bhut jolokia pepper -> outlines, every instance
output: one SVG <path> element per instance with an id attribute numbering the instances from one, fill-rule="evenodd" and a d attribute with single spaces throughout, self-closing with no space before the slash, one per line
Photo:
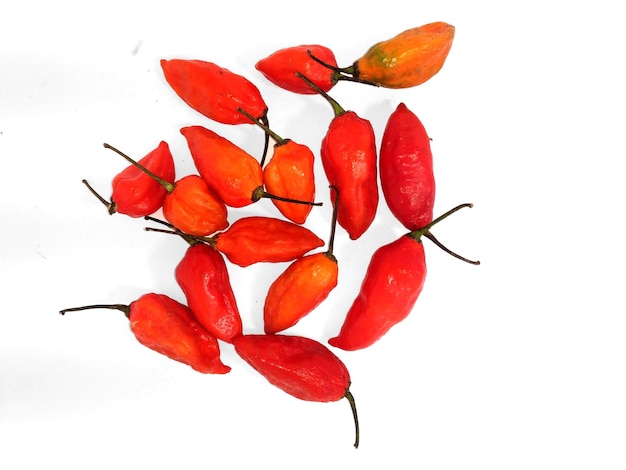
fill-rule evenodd
<path id="1" fill-rule="evenodd" d="M 314 310 L 319 304 L 325 300 L 338 283 L 338 264 L 333 252 L 336 225 L 337 221 L 338 195 L 336 188 L 334 188 L 336 194 L 330 234 L 327 251 L 303 256 L 292 263 L 270 286 L 264 305 L 264 333 L 272 334 L 282 331 L 294 325 L 302 318 Z"/>
<path id="2" fill-rule="evenodd" d="M 273 217 L 255 216 L 244 217 L 237 220 L 226 230 L 209 237 L 191 237 L 175 229 L 172 225 L 149 216 L 145 219 L 167 225 L 175 231 L 146 228 L 146 230 L 178 234 L 189 241 L 196 241 L 203 242 L 224 254 L 231 263 L 244 267 L 261 262 L 274 263 L 292 261 L 299 258 L 313 249 L 324 245 L 324 241 L 308 229 L 300 225 Z"/>
<path id="3" fill-rule="evenodd" d="M 451 48 L 455 33 L 455 27 L 444 22 L 435 22 L 406 30 L 390 39 L 379 42 L 372 46 L 349 67 L 338 68 L 318 60 L 333 71 L 333 81 L 345 80 L 396 89 L 413 87 L 422 84 L 438 73 L 443 66 Z"/>
<path id="4" fill-rule="evenodd" d="M 208 245 L 201 243 L 192 243 L 175 269 L 175 278 L 186 297 L 187 303 L 200 324 L 219 339 L 228 342 L 242 333 L 242 322 L 225 261 L 220 253 Z"/>
<path id="5" fill-rule="evenodd" d="M 122 311 L 130 321 L 130 328 L 138 341 L 145 346 L 176 361 L 183 363 L 202 373 L 221 374 L 227 373 L 232 369 L 221 362 L 219 345 L 217 339 L 197 322 L 191 310 L 186 306 L 164 294 L 148 293 L 127 305 L 121 304 L 99 304 L 65 309 L 60 311 L 62 315 L 68 312 L 99 308 L 116 309 Z"/>
<path id="6" fill-rule="evenodd" d="M 371 225 L 375 217 L 379 200 L 377 176 L 377 152 L 374 131 L 370 121 L 360 117 L 353 111 L 346 111 L 332 98 L 300 73 L 301 78 L 326 99 L 331 105 L 335 115 L 322 142 L 320 155 L 324 169 L 330 185 L 336 187 L 343 196 L 339 202 L 338 224 L 346 230 L 352 240 L 358 239 Z"/>
<path id="7" fill-rule="evenodd" d="M 392 214 L 408 229 L 413 231 L 425 226 L 432 221 L 435 196 L 435 181 L 433 169 L 433 161 L 429 138 L 423 125 L 419 119 L 404 103 L 400 103 L 388 119 L 381 141 L 379 161 L 379 169 L 382 193 Z"/>
<path id="8" fill-rule="evenodd" d="M 86 180 L 82 181 L 88 188 L 108 209 L 109 214 L 120 213 L 135 218 L 142 217 L 152 214 L 162 207 L 167 191 L 161 184 L 136 166 L 131 164 L 113 178 L 112 183 L 112 194 L 109 202 L 92 188 Z M 158 146 L 139 161 L 140 164 L 165 181 L 173 181 L 175 177 L 175 167 L 173 157 L 167 143 L 162 140 Z"/>
<path id="9" fill-rule="evenodd" d="M 282 138 L 262 123 L 243 110 L 241 111 L 247 115 L 269 135 L 275 142 L 271 159 L 263 170 L 264 188 L 271 194 L 292 200 L 307 201 L 313 203 L 315 195 L 314 156 L 309 147 L 289 139 Z M 295 204 L 275 199 L 271 200 L 283 216 L 295 223 L 300 224 L 305 223 L 313 205 L 303 204 Z M 261 160 L 262 168 L 265 162 Z"/>
<path id="10" fill-rule="evenodd" d="M 226 228 L 229 224 L 227 218 L 227 209 L 224 203 L 199 175 L 188 175 L 175 182 L 171 182 L 164 180 L 122 152 L 108 144 L 104 144 L 105 147 L 111 149 L 159 183 L 167 191 L 164 199 L 162 208 L 164 217 L 170 222 L 185 233 L 202 236 L 209 235 Z"/>
<path id="11" fill-rule="evenodd" d="M 338 82 L 333 78 L 334 74 L 328 67 L 338 67 L 333 51 L 326 46 L 315 45 L 301 45 L 278 50 L 257 62 L 255 68 L 265 76 L 269 81 L 282 88 L 298 94 L 315 94 L 315 92 L 295 74 L 299 72 L 306 76 L 321 89 L 327 92 Z M 319 60 L 314 60 L 313 56 Z M 322 65 L 320 61 L 327 65 Z"/>
<path id="12" fill-rule="evenodd" d="M 348 312 L 338 335 L 328 340 L 330 345 L 345 350 L 357 350 L 367 348 L 376 342 L 394 326 L 406 318 L 412 310 L 422 290 L 426 276 L 426 262 L 421 236 L 429 238 L 446 251 L 456 257 L 472 264 L 479 264 L 479 261 L 471 261 L 451 252 L 437 241 L 429 231 L 434 225 L 463 207 L 471 207 L 471 204 L 462 204 L 442 215 L 423 228 L 403 236 L 391 243 L 380 247 L 372 256 L 359 292 Z"/>
<path id="13" fill-rule="evenodd" d="M 267 117 L 268 108 L 258 88 L 248 79 L 214 63 L 200 60 L 173 59 L 169 60 L 163 59 L 160 64 L 167 82 L 180 98 L 192 108 L 210 119 L 225 124 L 250 124 L 250 120 L 238 111 L 238 107 L 243 107 L 256 118 L 269 125 Z M 266 135 L 264 155 L 267 151 L 269 139 Z"/>
<path id="14" fill-rule="evenodd" d="M 238 355 L 272 384 L 289 394 L 302 400 L 317 402 L 333 402 L 346 398 L 349 402 L 352 410 L 355 427 L 355 449 L 359 444 L 359 428 L 357 412 L 354 398 L 350 390 L 351 380 L 349 372 L 344 363 L 324 345 L 312 339 L 300 336 L 246 334 L 233 339 L 233 344 Z"/>
<path id="15" fill-rule="evenodd" d="M 314 205 L 321 205 L 321 203 L 293 200 L 269 193 L 264 189 L 263 171 L 259 162 L 254 157 L 232 142 L 209 129 L 199 126 L 183 127 L 180 132 L 186 139 L 195 165 L 200 175 L 228 206 L 240 208 L 259 201 L 263 197 L 295 204 Z"/>

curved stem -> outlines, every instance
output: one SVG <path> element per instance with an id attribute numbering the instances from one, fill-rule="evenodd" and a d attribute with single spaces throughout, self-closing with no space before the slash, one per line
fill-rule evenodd
<path id="1" fill-rule="evenodd" d="M 184 239 L 188 244 L 192 246 L 198 243 L 203 243 L 207 244 L 213 248 L 215 248 L 216 241 L 216 237 L 204 237 L 195 235 L 191 235 L 184 232 L 179 229 L 172 224 L 168 222 L 149 216 L 145 216 L 144 219 L 150 221 L 156 222 L 168 227 L 171 230 L 160 229 L 148 227 L 145 227 L 145 231 L 147 231 L 177 235 Z"/>
<path id="2" fill-rule="evenodd" d="M 325 98 L 331 105 L 334 113 L 336 117 L 347 112 L 339 105 L 340 104 L 324 91 L 316 85 L 308 78 L 300 72 L 296 72 L 296 76 L 297 76 L 303 80 L 313 89 L 319 94 Z"/>
<path id="3" fill-rule="evenodd" d="M 269 148 L 269 140 L 270 136 L 266 131 L 264 139 L 264 147 L 262 155 L 260 162 L 260 166 L 263 167 L 266 159 Z M 260 120 L 264 125 L 265 127 L 269 129 L 269 121 L 267 116 L 267 112 L 268 110 L 266 109 L 263 115 L 260 119 Z"/>
<path id="4" fill-rule="evenodd" d="M 470 260 L 454 252 L 453 252 L 436 239 L 436 238 L 431 232 L 427 232 L 422 235 L 432 241 L 437 246 L 444 251 L 454 257 L 462 261 L 475 265 L 480 265 L 480 261 L 476 260 Z"/>
<path id="5" fill-rule="evenodd" d="M 130 311 L 130 306 L 123 304 L 93 304 L 95 305 L 90 305 L 78 307 L 69 308 L 60 310 L 59 314 L 63 315 L 67 312 L 79 311 L 91 309 L 114 309 L 122 311 L 129 319 Z"/>
<path id="6" fill-rule="evenodd" d="M 281 137 L 274 132 L 260 120 L 256 118 L 242 108 L 240 106 L 237 110 L 242 114 L 249 118 L 251 121 L 264 130 L 266 134 L 269 134 L 272 139 L 278 144 L 276 145 L 281 145 L 286 144 L 287 140 Z"/>
<path id="7" fill-rule="evenodd" d="M 262 198 L 267 198 L 276 200 L 284 202 L 307 205 L 317 206 L 321 206 L 324 204 L 321 202 L 316 202 L 299 200 L 287 198 L 269 193 L 264 190 L 262 186 L 261 186 L 254 190 L 251 198 L 253 202 L 257 202 Z"/>
<path id="8" fill-rule="evenodd" d="M 117 212 L 117 206 L 114 201 L 110 201 L 110 202 L 105 199 L 98 193 L 95 190 L 87 181 L 86 179 L 83 179 L 82 182 L 89 190 L 100 202 L 106 206 L 110 215 L 111 215 Z"/>
<path id="9" fill-rule="evenodd" d="M 307 53 L 311 59 L 329 69 L 333 72 L 331 79 L 331 83 L 337 83 L 337 81 L 342 80 L 360 83 L 378 87 L 380 87 L 380 84 L 371 81 L 358 78 L 358 68 L 356 62 L 351 66 L 342 68 L 333 66 L 326 63 L 312 54 L 311 50 L 307 50 Z"/>
<path id="10" fill-rule="evenodd" d="M 175 185 L 172 183 L 164 180 L 136 161 L 114 147 L 104 142 L 103 146 L 108 149 L 112 150 L 116 153 L 124 158 L 129 162 L 147 174 L 154 179 L 160 184 L 169 192 L 173 191 Z"/>
<path id="11" fill-rule="evenodd" d="M 331 231 L 328 244 L 328 249 L 326 254 L 333 259 L 335 259 L 333 252 L 337 221 L 339 201 L 339 191 L 337 187 L 333 185 L 329 185 L 330 188 L 335 191 L 335 198 L 334 202 L 332 218 L 331 223 Z"/>
<path id="12" fill-rule="evenodd" d="M 346 391 L 345 397 L 348 401 L 351 407 L 352 412 L 355 425 L 355 438 L 354 447 L 358 449 L 360 438 L 360 433 L 358 417 L 356 405 L 354 397 L 348 388 Z"/>

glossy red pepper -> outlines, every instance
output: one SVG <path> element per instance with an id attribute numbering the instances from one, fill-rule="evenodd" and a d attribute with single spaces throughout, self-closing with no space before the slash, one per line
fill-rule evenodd
<path id="1" fill-rule="evenodd" d="M 217 231 L 225 229 L 229 224 L 227 218 L 227 209 L 224 203 L 215 192 L 211 190 L 206 182 L 199 175 L 188 175 L 175 182 L 169 182 L 162 179 L 125 154 L 108 144 L 104 144 L 105 147 L 111 149 L 151 177 L 167 191 L 162 207 L 164 217 L 182 231 L 189 234 L 201 236 L 213 234 Z"/>
<path id="2" fill-rule="evenodd" d="M 432 221 L 435 196 L 435 180 L 433 170 L 433 161 L 429 138 L 419 118 L 402 102 L 389 117 L 381 142 L 379 164 L 381 187 L 383 195 L 392 214 L 409 230 L 416 230 L 425 226 Z"/>
<path id="3" fill-rule="evenodd" d="M 149 348 L 174 360 L 188 365 L 201 373 L 224 374 L 230 371 L 230 367 L 223 364 L 220 358 L 220 351 L 217 339 L 197 322 L 191 310 L 186 306 L 164 294 L 149 293 L 142 296 L 128 305 L 120 304 L 104 304 L 92 305 L 61 310 L 61 315 L 67 312 L 98 308 L 116 309 L 125 313 L 130 322 L 131 330 L 139 342 Z"/>
<path id="4" fill-rule="evenodd" d="M 465 259 L 451 252 L 441 245 L 430 232 L 431 227 L 462 207 L 471 207 L 471 204 L 463 204 L 452 209 L 423 228 L 403 236 L 391 243 L 381 247 L 373 254 L 358 295 L 349 309 L 339 334 L 328 341 L 331 346 L 346 350 L 355 350 L 367 348 L 376 342 L 394 326 L 406 318 L 412 310 L 423 287 L 427 271 L 423 245 L 420 237 L 424 236 L 432 240 L 449 253 L 469 263 L 479 264 L 479 262 Z"/>
<path id="5" fill-rule="evenodd" d="M 343 196 L 339 202 L 338 224 L 346 230 L 352 240 L 358 239 L 371 225 L 375 217 L 379 200 L 377 174 L 377 154 L 375 136 L 371 122 L 360 117 L 354 111 L 345 111 L 334 99 L 318 88 L 304 76 L 299 76 L 325 98 L 333 108 L 335 115 L 330 124 L 321 146 L 321 160 L 330 185 L 336 187 Z"/>
<path id="6" fill-rule="evenodd" d="M 336 193 L 331 230 L 327 251 L 304 256 L 294 261 L 270 286 L 264 304 L 264 331 L 268 334 L 280 332 L 294 325 L 302 318 L 314 310 L 319 304 L 325 300 L 338 283 L 338 263 L 333 251 L 335 228 L 337 222 L 338 194 Z"/>
<path id="7" fill-rule="evenodd" d="M 333 51 L 327 47 L 319 45 L 300 45 L 281 49 L 258 61 L 255 66 L 269 81 L 282 88 L 295 93 L 304 94 L 312 94 L 316 93 L 295 74 L 299 72 L 306 76 L 322 90 L 329 91 L 337 82 L 333 77 L 333 73 L 328 66 L 338 67 Z M 320 61 L 312 59 L 312 55 Z M 329 66 L 321 65 L 321 61 Z"/>
<path id="8" fill-rule="evenodd" d="M 152 214 L 162 207 L 167 191 L 162 185 L 136 166 L 131 164 L 113 178 L 112 183 L 112 193 L 110 202 L 106 200 L 93 189 L 86 180 L 82 181 L 88 188 L 108 209 L 109 214 L 120 213 L 135 218 L 142 217 Z M 167 143 L 162 141 L 158 146 L 139 161 L 139 163 L 163 180 L 172 181 L 175 177 L 175 167 L 173 157 Z"/>
<path id="9" fill-rule="evenodd" d="M 206 244 L 198 243 L 190 246 L 175 270 L 175 278 L 185 295 L 189 307 L 193 312 L 200 324 L 219 339 L 228 342 L 242 333 L 242 323 L 236 300 L 233 292 L 227 267 L 221 254 Z"/>
<path id="10" fill-rule="evenodd" d="M 315 340 L 300 336 L 272 335 L 258 335 L 246 334 L 233 339 L 233 344 L 240 357 L 249 364 L 272 384 L 289 394 L 302 400 L 317 402 L 333 402 L 345 398 L 349 401 L 353 414 L 356 436 L 354 446 L 359 447 L 359 430 L 357 412 L 354 398 L 349 389 L 351 384 L 350 374 L 344 363 L 326 347 Z"/>

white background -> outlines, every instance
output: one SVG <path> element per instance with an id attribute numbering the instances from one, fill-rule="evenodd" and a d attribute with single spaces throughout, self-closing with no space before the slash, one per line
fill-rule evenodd
<path id="1" fill-rule="evenodd" d="M 491 469 L 626 468 L 626 325 L 624 301 L 624 63 L 622 14 L 614 2 L 528 1 L 515 5 L 492 1 L 384 2 L 226 2 L 27 2 L 5 3 L 0 16 L 0 220 L 0 468 L 136 469 L 141 468 L 353 468 Z M 183 301 L 172 271 L 186 248 L 180 239 L 143 231 L 146 222 L 108 213 L 80 182 L 83 177 L 108 196 L 111 178 L 127 165 L 101 144 L 107 142 L 138 158 L 166 139 L 173 150 L 179 177 L 193 171 L 180 127 L 204 124 L 258 155 L 262 133 L 256 127 L 215 124 L 185 106 L 164 82 L 158 60 L 176 57 L 210 60 L 248 77 L 258 86 L 270 108 L 270 121 L 276 133 L 310 145 L 316 154 L 333 112 L 321 97 L 292 95 L 271 85 L 253 68 L 256 61 L 279 48 L 315 42 L 334 49 L 339 65 L 349 65 L 373 43 L 432 20 L 456 25 L 455 43 L 442 71 L 428 83 L 410 90 L 388 90 L 340 82 L 330 93 L 344 106 L 371 120 L 379 140 L 388 116 L 402 100 L 420 117 L 432 138 L 438 188 L 436 214 L 463 202 L 475 203 L 432 230 L 448 247 L 482 263 L 478 268 L 455 260 L 425 241 L 429 271 L 424 291 L 411 315 L 369 350 L 348 353 L 336 350 L 350 370 L 361 423 L 361 447 L 354 450 L 352 417 L 346 400 L 328 404 L 302 402 L 269 385 L 237 357 L 229 345 L 222 344 L 223 360 L 233 368 L 228 376 L 205 376 L 137 344 L 122 313 L 104 310 L 57 315 L 60 308 L 96 303 L 128 303 L 148 291 L 162 292 Z M 340 265 L 340 284 L 323 305 L 289 332 L 325 341 L 335 334 L 358 288 L 372 251 L 405 232 L 386 210 L 382 197 L 378 217 L 367 235 L 352 243 L 340 229 L 335 249 Z M 243 269 L 228 265 L 247 333 L 261 331 L 263 297 L 271 281 L 287 266 L 266 264 Z M 318 165 L 318 198 L 326 204 L 314 210 L 307 226 L 326 239 L 330 207 L 323 174 Z M 268 200 L 230 213 L 231 220 L 250 214 L 279 215 Z"/>

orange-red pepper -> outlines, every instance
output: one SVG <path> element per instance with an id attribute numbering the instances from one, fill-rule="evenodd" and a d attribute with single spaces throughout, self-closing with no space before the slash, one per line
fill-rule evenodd
<path id="1" fill-rule="evenodd" d="M 142 217 L 152 214 L 162 207 L 167 191 L 160 183 L 140 169 L 135 165 L 131 164 L 113 178 L 112 183 L 112 194 L 109 202 L 97 193 L 86 180 L 82 181 L 88 188 L 108 209 L 109 214 L 120 213 L 135 218 Z M 167 143 L 162 141 L 158 146 L 139 161 L 140 164 L 165 181 L 172 181 L 175 177 L 175 167 L 173 157 Z"/>
<path id="2" fill-rule="evenodd" d="M 355 436 L 354 448 L 359 446 L 359 428 L 357 412 L 354 398 L 350 390 L 351 380 L 349 372 L 344 363 L 324 345 L 312 339 L 300 336 L 246 334 L 233 339 L 233 344 L 238 355 L 272 384 L 289 394 L 301 400 L 317 402 L 333 402 L 346 398 L 350 404 L 355 425 Z"/>
<path id="3" fill-rule="evenodd" d="M 98 308 L 116 309 L 124 312 L 130 322 L 130 328 L 138 341 L 145 346 L 176 361 L 183 363 L 202 373 L 221 374 L 227 373 L 232 369 L 221 361 L 219 345 L 217 339 L 197 322 L 191 310 L 186 306 L 164 294 L 149 293 L 142 296 L 128 305 L 120 304 L 100 304 L 64 309 L 60 313 Z"/>

